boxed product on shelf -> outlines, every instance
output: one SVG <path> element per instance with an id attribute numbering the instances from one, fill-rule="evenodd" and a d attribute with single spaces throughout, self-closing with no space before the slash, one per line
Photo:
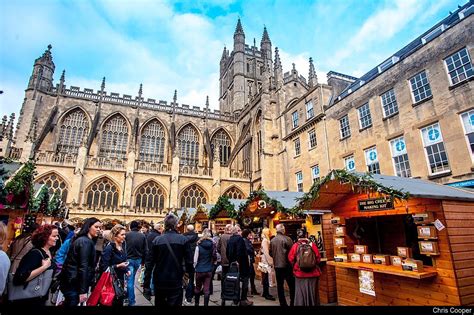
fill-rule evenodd
<path id="1" fill-rule="evenodd" d="M 361 255 L 356 253 L 349 253 L 348 256 L 348 261 L 353 262 L 361 262 Z"/>
<path id="2" fill-rule="evenodd" d="M 431 241 L 419 241 L 420 254 L 424 254 L 431 255 L 439 254 L 439 248 L 437 242 Z"/>
<path id="3" fill-rule="evenodd" d="M 421 238 L 436 238 L 437 236 L 437 231 L 435 227 L 436 226 L 419 226 L 417 227 L 418 237 Z"/>
<path id="4" fill-rule="evenodd" d="M 343 217 L 335 216 L 337 217 L 333 217 L 331 220 L 331 224 L 345 224 L 345 219 Z"/>
<path id="5" fill-rule="evenodd" d="M 372 254 L 362 254 L 362 262 L 365 263 L 373 263 L 373 259 Z"/>
<path id="6" fill-rule="evenodd" d="M 343 226 L 337 226 L 335 229 L 335 235 L 338 236 L 345 236 L 346 234 L 346 228 Z"/>
<path id="7" fill-rule="evenodd" d="M 412 249 L 408 247 L 397 247 L 397 256 L 399 256 L 403 258 L 411 258 L 412 256 Z"/>
<path id="8" fill-rule="evenodd" d="M 402 264 L 402 257 L 398 256 L 390 256 L 391 265 L 396 266 L 401 266 Z"/>
<path id="9" fill-rule="evenodd" d="M 347 262 L 348 258 L 347 259 L 347 254 L 335 254 L 334 259 L 337 262 Z"/>
<path id="10" fill-rule="evenodd" d="M 354 245 L 354 252 L 358 254 L 367 254 L 368 252 L 368 246 L 366 245 Z"/>
<path id="11" fill-rule="evenodd" d="M 373 263 L 376 264 L 386 265 L 390 265 L 390 256 L 388 255 L 380 254 L 376 254 L 378 255 L 373 255 Z"/>
<path id="12" fill-rule="evenodd" d="M 434 217 L 433 212 L 426 212 L 422 213 L 412 214 L 412 218 L 413 218 L 415 224 L 424 224 L 431 223 L 434 221 Z"/>
<path id="13" fill-rule="evenodd" d="M 415 260 L 410 258 L 408 258 L 402 261 L 402 269 L 406 271 L 411 271 L 422 272 L 423 270 L 423 262 L 419 260 Z"/>
<path id="14" fill-rule="evenodd" d="M 345 246 L 345 238 L 343 237 L 335 237 L 334 240 L 334 245 L 337 246 Z"/>

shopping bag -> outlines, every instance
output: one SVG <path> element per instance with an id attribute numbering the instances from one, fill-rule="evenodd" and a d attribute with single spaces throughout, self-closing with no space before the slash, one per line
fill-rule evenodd
<path id="1" fill-rule="evenodd" d="M 109 268 L 104 272 L 103 272 L 96 285 L 87 301 L 87 306 L 95 306 L 98 304 L 101 297 L 101 293 L 103 290 L 106 283 L 111 277 L 110 273 L 110 269 Z"/>
<path id="2" fill-rule="evenodd" d="M 114 289 L 112 276 L 111 276 L 109 272 L 109 276 L 107 279 L 101 292 L 99 303 L 104 306 L 112 306 L 114 299 L 115 295 L 115 291 Z"/>

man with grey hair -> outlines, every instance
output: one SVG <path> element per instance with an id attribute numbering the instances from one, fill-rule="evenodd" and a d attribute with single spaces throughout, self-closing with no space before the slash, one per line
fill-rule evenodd
<path id="1" fill-rule="evenodd" d="M 184 305 L 189 306 L 193 305 L 192 303 L 192 299 L 194 296 L 194 280 L 195 276 L 194 266 L 191 266 L 191 269 L 189 275 L 189 279 L 187 287 L 186 286 Z M 187 232 L 183 234 L 188 240 L 189 246 L 190 244 L 191 252 L 194 254 L 197 244 L 199 237 L 197 233 L 195 231 L 194 225 L 190 224 L 186 227 Z"/>
<path id="2" fill-rule="evenodd" d="M 288 254 L 294 242 L 289 237 L 285 235 L 285 226 L 279 223 L 276 227 L 277 234 L 270 242 L 270 255 L 273 259 L 276 277 L 278 297 L 281 306 L 288 306 L 285 296 L 284 287 L 284 282 L 286 279 L 290 292 L 290 306 L 294 306 L 295 288 L 295 281 L 292 270 L 292 267 L 288 260 Z"/>
<path id="3" fill-rule="evenodd" d="M 153 242 L 152 255 L 153 280 L 155 292 L 155 306 L 181 306 L 183 299 L 183 291 L 182 282 L 184 273 L 183 264 L 189 274 L 193 263 L 192 253 L 188 239 L 184 236 L 179 234 L 176 230 L 178 219 L 175 215 L 170 213 L 165 217 L 164 222 L 165 230 L 163 234 L 155 238 Z"/>
<path id="4" fill-rule="evenodd" d="M 150 231 L 147 236 L 148 253 L 146 258 L 145 267 L 145 271 L 143 285 L 143 295 L 146 299 L 150 301 L 153 294 L 152 275 L 153 268 L 152 261 L 152 254 L 153 242 L 155 238 L 162 234 L 163 225 L 157 222 Z"/>

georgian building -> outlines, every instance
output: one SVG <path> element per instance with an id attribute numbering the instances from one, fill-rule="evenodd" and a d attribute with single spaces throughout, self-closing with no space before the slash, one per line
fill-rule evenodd
<path id="1" fill-rule="evenodd" d="M 277 47 L 273 50 L 269 34 L 265 27 L 259 47 L 246 44 L 244 28 L 238 20 L 232 50 L 224 48 L 220 64 L 219 98 L 220 110 L 210 111 L 207 100 L 202 107 L 179 104 L 176 90 L 172 102 L 142 98 L 142 86 L 137 87 L 137 96 L 121 95 L 107 91 L 105 79 L 97 90 L 66 85 L 66 78 L 64 70 L 58 84 L 53 84 L 54 64 L 50 45 L 34 64 L 15 132 L 13 118 L 4 117 L 0 129 L 0 154 L 24 161 L 31 157 L 37 158 L 38 182 L 48 185 L 52 191 L 58 191 L 69 208 L 69 218 L 92 216 L 129 221 L 133 219 L 158 220 L 169 210 L 183 207 L 194 208 L 201 203 L 215 203 L 221 194 L 236 198 L 246 198 L 250 191 L 261 188 L 270 190 L 308 191 L 313 181 L 335 168 L 433 180 L 441 184 L 474 187 L 474 131 L 473 62 L 474 6 L 472 1 L 458 9 L 360 78 L 332 71 L 328 73 L 327 84 L 319 83 L 311 57 L 307 79 L 294 68 L 284 74 Z"/>

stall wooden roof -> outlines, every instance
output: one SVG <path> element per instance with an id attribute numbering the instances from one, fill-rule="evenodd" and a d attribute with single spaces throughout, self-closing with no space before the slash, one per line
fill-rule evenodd
<path id="1" fill-rule="evenodd" d="M 409 193 L 411 198 L 425 198 L 445 200 L 453 200 L 474 202 L 474 193 L 467 192 L 463 190 L 425 180 L 400 177 L 387 175 L 373 174 L 372 180 L 383 186 Z M 353 194 L 353 189 L 350 183 L 341 184 L 338 179 L 334 179 L 321 186 L 318 198 L 309 203 L 310 209 L 329 209 L 344 198 L 349 194 Z M 365 174 L 355 173 L 362 176 Z"/>
<path id="2" fill-rule="evenodd" d="M 289 209 L 291 209 L 298 205 L 299 202 L 297 198 L 300 198 L 305 194 L 302 192 L 278 191 L 266 191 L 267 196 L 272 199 L 276 200 L 280 202 L 284 208 Z"/>

